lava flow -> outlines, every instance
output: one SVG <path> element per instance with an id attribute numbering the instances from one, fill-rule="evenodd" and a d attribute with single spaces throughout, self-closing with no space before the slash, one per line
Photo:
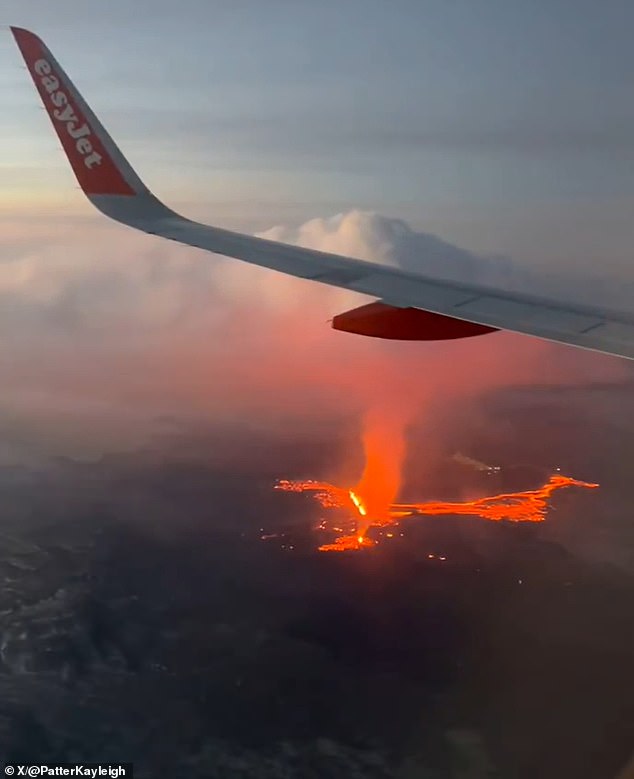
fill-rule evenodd
<path id="1" fill-rule="evenodd" d="M 364 470 L 358 484 L 348 489 L 318 481 L 278 481 L 274 488 L 294 492 L 312 492 L 314 497 L 326 509 L 343 509 L 348 515 L 347 519 L 339 519 L 339 527 L 323 519 L 317 529 L 339 533 L 334 542 L 319 546 L 320 551 L 336 551 L 357 550 L 377 544 L 376 533 L 372 539 L 367 535 L 370 528 L 396 525 L 404 518 L 425 515 L 469 515 L 492 521 L 529 522 L 540 522 L 545 520 L 548 510 L 548 502 L 553 492 L 559 489 L 572 486 L 596 488 L 598 484 L 581 481 L 555 473 L 539 488 L 523 492 L 503 493 L 466 502 L 429 501 L 418 503 L 397 503 L 396 499 L 401 487 L 401 474 L 406 451 L 406 417 L 394 405 L 387 410 L 375 409 L 366 414 L 363 423 Z M 462 455 L 460 460 L 492 472 L 500 472 L 500 467 L 490 466 Z M 385 532 L 385 538 L 395 537 L 393 532 Z"/>
<path id="2" fill-rule="evenodd" d="M 403 518 L 425 515 L 470 515 L 493 521 L 528 522 L 540 522 L 545 520 L 548 510 L 548 500 L 557 489 L 573 486 L 597 489 L 598 484 L 579 480 L 559 474 L 552 474 L 546 483 L 537 489 L 513 493 L 503 493 L 466 502 L 454 502 L 432 501 L 417 503 L 390 503 L 386 511 L 369 513 L 358 488 L 347 490 L 325 482 L 281 480 L 275 485 L 276 489 L 298 492 L 311 491 L 323 507 L 349 509 L 355 521 L 354 532 L 338 536 L 334 543 L 321 545 L 320 551 L 342 551 L 359 549 L 375 545 L 377 542 L 365 536 L 368 528 L 395 525 Z M 321 529 L 329 529 L 322 522 Z M 332 527 L 336 532 L 344 529 Z"/>

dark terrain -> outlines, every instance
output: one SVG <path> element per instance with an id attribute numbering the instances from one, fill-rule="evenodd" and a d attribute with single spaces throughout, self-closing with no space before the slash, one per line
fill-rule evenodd
<path id="1" fill-rule="evenodd" d="M 456 445 L 485 459 L 511 464 L 496 479 L 457 470 L 444 460 L 419 483 L 415 466 L 417 431 L 413 430 L 407 489 L 413 492 L 435 480 L 438 497 L 450 497 L 459 478 L 471 488 L 530 487 L 555 463 L 571 475 L 603 483 L 599 491 L 570 490 L 554 496 L 555 509 L 544 526 L 515 526 L 454 517 L 417 519 L 403 525 L 404 536 L 365 553 L 317 554 L 311 524 L 321 510 L 306 497 L 273 492 L 274 477 L 324 477 L 331 443 L 252 438 L 240 469 L 205 461 L 200 452 L 221 450 L 224 444 L 211 430 L 193 442 L 183 438 L 133 455 L 110 455 L 92 464 L 60 459 L 43 467 L 2 468 L 0 642 L 0 748 L 4 759 L 17 761 L 72 760 L 134 761 L 137 776 L 212 777 L 349 777 L 555 779 L 612 779 L 629 757 L 634 733 L 632 538 L 628 479 L 634 433 L 589 414 L 596 397 L 589 390 L 579 398 L 536 392 L 529 401 L 520 393 L 493 401 L 489 428 L 464 418 L 447 434 L 448 453 Z M 260 527 L 285 536 L 261 542 Z M 448 560 L 428 559 L 428 553 L 442 554 Z"/>

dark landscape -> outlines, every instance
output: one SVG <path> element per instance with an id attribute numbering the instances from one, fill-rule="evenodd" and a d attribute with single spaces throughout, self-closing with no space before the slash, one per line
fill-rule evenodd
<path id="1" fill-rule="evenodd" d="M 394 541 L 358 553 L 320 554 L 312 527 L 323 510 L 306 496 L 281 494 L 271 489 L 276 478 L 325 478 L 341 439 L 249 431 L 182 430 L 133 453 L 105 455 L 89 463 L 65 458 L 1 468 L 0 738 L 5 761 L 134 761 L 136 776 L 397 778 L 612 779 L 629 758 L 634 732 L 633 534 L 629 473 L 634 452 L 630 386 L 616 385 L 567 390 L 517 390 L 492 396 L 445 425 L 446 450 L 423 475 L 415 467 L 425 444 L 425 430 L 412 427 L 405 491 L 449 498 L 496 487 L 531 488 L 552 468 L 601 483 L 599 491 L 568 490 L 554 496 L 552 510 L 545 524 L 514 525 L 459 517 L 425 517 L 404 521 Z M 447 458 L 457 448 L 503 467 L 495 476 L 470 472 Z M 262 542 L 262 528 L 278 536 Z"/>

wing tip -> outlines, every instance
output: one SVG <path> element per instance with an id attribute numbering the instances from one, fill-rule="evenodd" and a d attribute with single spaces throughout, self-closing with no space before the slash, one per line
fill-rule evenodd
<path id="1" fill-rule="evenodd" d="M 43 42 L 36 34 L 22 27 L 11 26 L 10 30 L 23 57 L 42 101 L 82 189 L 88 197 L 96 195 L 118 195 L 133 196 L 147 190 L 144 185 L 120 152 L 95 115 L 85 102 L 80 93 Z"/>
<path id="2" fill-rule="evenodd" d="M 18 45 L 29 43 L 36 43 L 42 46 L 44 45 L 41 39 L 34 33 L 26 28 L 10 25 L 9 28 L 15 39 Z"/>

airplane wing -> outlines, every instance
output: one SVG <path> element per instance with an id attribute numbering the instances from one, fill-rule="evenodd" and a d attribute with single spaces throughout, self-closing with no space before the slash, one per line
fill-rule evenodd
<path id="1" fill-rule="evenodd" d="M 284 273 L 376 297 L 377 301 L 334 318 L 333 327 L 376 337 L 422 340 L 467 337 L 502 329 L 634 359 L 634 314 L 562 302 L 528 294 L 512 293 L 486 286 L 445 281 L 428 274 L 410 272 L 360 260 L 285 244 L 194 222 L 169 209 L 148 190 L 46 46 L 35 34 L 13 26 L 11 30 L 79 183 L 91 203 L 109 218 L 151 234 Z"/>

